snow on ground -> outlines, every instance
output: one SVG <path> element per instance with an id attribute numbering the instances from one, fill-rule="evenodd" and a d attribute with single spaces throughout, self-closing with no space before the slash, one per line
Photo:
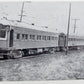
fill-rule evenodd
<path id="1" fill-rule="evenodd" d="M 53 54 L 43 54 L 36 56 L 26 57 L 17 59 L 1 60 L 0 61 L 0 80 L 3 81 L 20 81 L 35 80 L 58 80 L 79 79 L 81 78 L 82 80 L 84 77 L 84 65 L 83 67 L 84 61 L 84 50 L 78 50 L 76 51 L 69 51 L 67 56 L 66 54 L 65 56 L 65 52 L 57 52 Z"/>

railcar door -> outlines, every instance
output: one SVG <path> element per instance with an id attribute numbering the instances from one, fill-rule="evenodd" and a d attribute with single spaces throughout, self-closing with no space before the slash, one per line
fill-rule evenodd
<path id="1" fill-rule="evenodd" d="M 60 34 L 59 37 L 59 42 L 58 43 L 59 47 L 65 47 L 66 43 L 66 38 L 65 34 Z"/>
<path id="2" fill-rule="evenodd" d="M 13 47 L 13 38 L 14 30 L 12 28 L 10 31 L 10 36 L 9 47 Z"/>

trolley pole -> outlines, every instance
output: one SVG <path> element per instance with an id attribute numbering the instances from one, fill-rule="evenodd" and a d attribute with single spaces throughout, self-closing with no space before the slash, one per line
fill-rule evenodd
<path id="1" fill-rule="evenodd" d="M 69 5 L 69 10 L 68 23 L 67 33 L 66 40 L 66 56 L 68 52 L 68 41 L 69 33 L 70 23 L 71 11 L 71 2 Z"/>

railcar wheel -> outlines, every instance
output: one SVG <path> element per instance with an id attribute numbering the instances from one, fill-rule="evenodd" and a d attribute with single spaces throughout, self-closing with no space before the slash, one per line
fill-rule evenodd
<path id="1" fill-rule="evenodd" d="M 12 50 L 14 51 L 10 51 L 10 55 L 12 59 L 23 57 L 23 55 L 22 51 L 18 50 Z"/>
<path id="2" fill-rule="evenodd" d="M 28 55 L 29 55 L 29 50 L 25 49 L 21 51 L 22 55 L 22 57 L 24 57 Z"/>
<path id="3" fill-rule="evenodd" d="M 7 59 L 7 55 L 3 55 L 3 58 L 6 59 Z"/>
<path id="4" fill-rule="evenodd" d="M 5 59 L 9 59 L 12 58 L 8 55 L 3 55 L 3 58 Z"/>

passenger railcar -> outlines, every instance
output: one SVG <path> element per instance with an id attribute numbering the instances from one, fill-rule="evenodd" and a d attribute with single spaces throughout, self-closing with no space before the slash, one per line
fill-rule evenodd
<path id="1" fill-rule="evenodd" d="M 58 42 L 59 36 L 58 38 L 59 34 L 57 33 L 47 32 L 33 29 L 20 27 L 19 26 L 7 25 L 0 24 L 0 34 L 1 32 L 0 37 L 0 52 L 1 56 L 4 56 L 4 58 L 10 58 L 8 57 L 14 58 L 16 56 L 18 57 L 19 56 L 31 54 L 41 53 L 46 51 L 50 51 L 49 50 L 54 48 L 54 47 L 58 48 Z"/>
<path id="2" fill-rule="evenodd" d="M 84 48 L 84 37 L 80 36 L 69 36 L 68 43 L 69 48 L 71 49 L 75 49 Z"/>

